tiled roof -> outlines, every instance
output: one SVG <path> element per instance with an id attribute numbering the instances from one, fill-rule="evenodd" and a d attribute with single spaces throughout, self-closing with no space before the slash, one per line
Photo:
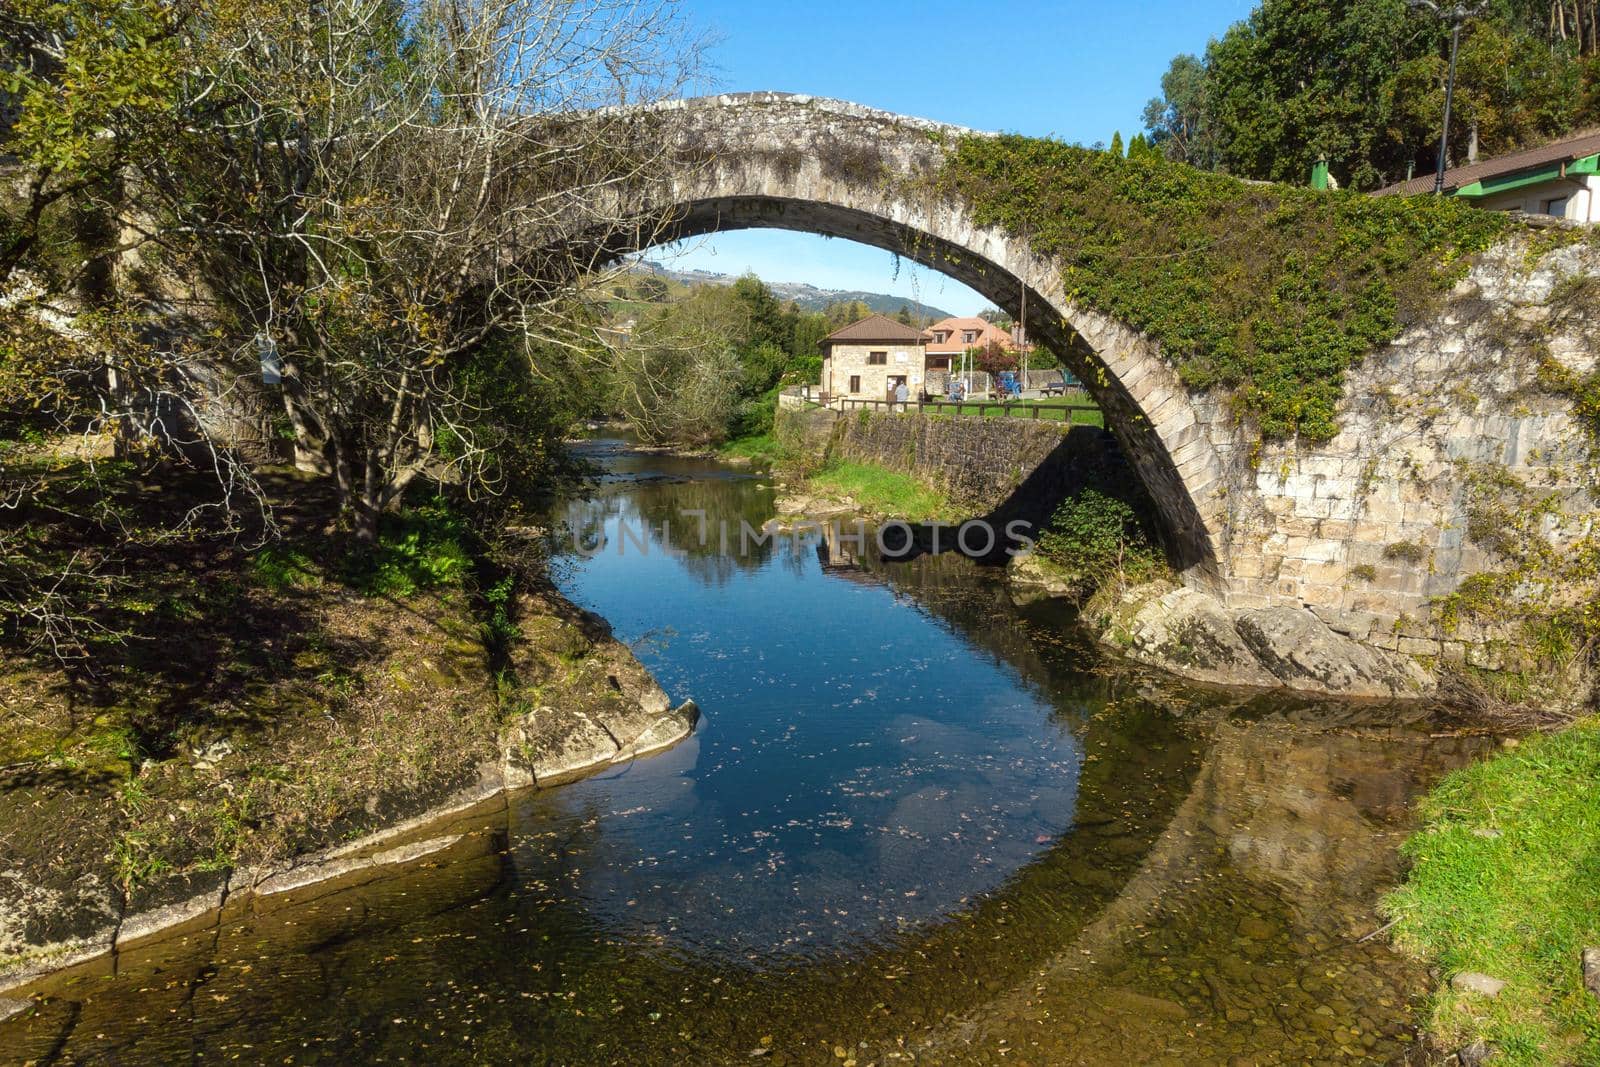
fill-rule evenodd
<path id="1" fill-rule="evenodd" d="M 1491 179 L 1550 164 L 1579 159 L 1600 153 L 1600 129 L 1591 129 L 1572 137 L 1533 148 L 1447 170 L 1445 174 L 1445 190 L 1453 191 L 1483 180 Z M 1432 192 L 1436 176 L 1432 172 L 1375 191 L 1375 195 L 1410 195 Z"/>
<path id="2" fill-rule="evenodd" d="M 1014 347 L 1011 333 L 979 317 L 949 317 L 933 324 L 928 329 L 930 336 L 928 348 L 930 354 L 959 354 L 974 346 L 986 345 L 993 340 L 1006 347 Z M 961 338 L 963 331 L 977 331 L 977 339 L 972 342 L 963 342 Z M 945 341 L 939 342 L 935 339 L 940 331 L 949 334 Z"/>
<path id="3" fill-rule="evenodd" d="M 822 344 L 884 342 L 888 343 L 921 344 L 925 339 L 924 334 L 916 329 L 882 315 L 872 315 L 835 331 L 822 339 Z"/>

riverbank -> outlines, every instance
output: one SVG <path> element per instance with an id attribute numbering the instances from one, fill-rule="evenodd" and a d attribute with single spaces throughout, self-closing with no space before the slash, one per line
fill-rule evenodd
<path id="1" fill-rule="evenodd" d="M 1420 802 L 1421 827 L 1402 848 L 1411 865 L 1406 881 L 1384 901 L 1397 944 L 1430 964 L 1435 978 L 1424 1008 L 1424 1024 L 1439 1046 L 1513 1065 L 1600 1062 L 1600 791 L 1600 719 L 1591 716 L 1560 732 L 1530 736 L 1496 758 L 1453 772 Z"/>
<path id="2" fill-rule="evenodd" d="M 0 867 L 0 982 L 9 985 L 66 963 L 103 956 L 130 936 L 143 937 L 288 870 L 346 855 L 382 832 L 512 788 L 547 785 L 672 744 L 692 729 L 693 706 L 672 710 L 665 694 L 605 623 L 562 598 L 534 566 L 518 572 L 485 567 L 461 521 L 436 508 L 395 520 L 376 549 L 357 560 L 331 528 L 326 486 L 289 472 L 263 476 L 281 516 L 283 539 L 268 547 L 167 545 L 141 560 L 137 594 L 116 607 L 122 632 L 92 676 L 43 658 L 12 658 L 0 679 L 0 819 L 5 847 Z"/>
<path id="3" fill-rule="evenodd" d="M 983 426 L 985 438 L 971 441 L 955 421 L 876 413 L 839 417 L 830 412 L 781 412 L 777 433 L 789 455 L 811 457 L 810 465 L 791 463 L 777 509 L 786 521 L 852 518 L 948 523 L 979 517 L 1009 540 L 1017 520 L 1034 545 L 1014 542 L 1020 553 L 1008 562 L 1007 577 L 1019 603 L 1056 598 L 1077 606 L 1080 620 L 1107 652 L 1121 659 L 1209 685 L 1288 690 L 1344 697 L 1391 699 L 1427 698 L 1437 689 L 1436 675 L 1399 647 L 1396 635 L 1375 632 L 1375 615 L 1285 605 L 1238 610 L 1181 580 L 1160 547 L 1154 508 L 1107 434 L 1081 427 L 1066 432 L 1030 424 Z"/>

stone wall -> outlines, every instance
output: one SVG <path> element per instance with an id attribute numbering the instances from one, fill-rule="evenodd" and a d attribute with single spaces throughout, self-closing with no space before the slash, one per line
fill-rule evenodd
<path id="1" fill-rule="evenodd" d="M 904 377 L 911 396 L 915 397 L 923 384 L 923 350 L 921 346 L 886 342 L 856 344 L 835 343 L 827 348 L 828 354 L 823 363 L 822 389 L 835 395 L 857 397 L 874 400 L 884 400 L 887 395 L 887 383 L 890 376 Z M 882 353 L 884 362 L 872 363 L 873 353 Z M 857 379 L 855 389 L 851 388 L 852 379 Z"/>
<path id="2" fill-rule="evenodd" d="M 1527 492 L 1555 503 L 1542 532 L 1558 550 L 1594 531 L 1597 487 L 1594 449 L 1567 400 L 1548 389 L 1546 361 L 1580 375 L 1596 370 L 1597 308 L 1561 299 L 1577 279 L 1600 277 L 1600 249 L 1578 243 L 1530 261 L 1526 249 L 1511 245 L 1477 265 L 1434 316 L 1372 355 L 1347 377 L 1339 435 L 1322 445 L 1268 444 L 1251 464 L 1236 464 L 1229 481 L 1233 501 L 1225 531 L 1228 604 L 1243 608 L 1288 602 L 1309 605 L 1336 628 L 1383 648 L 1494 665 L 1483 643 L 1496 634 L 1470 627 L 1447 633 L 1436 618 L 1438 599 L 1459 589 L 1464 579 L 1501 566 L 1493 547 L 1496 532 L 1473 519 L 1494 510 L 1525 511 Z"/>
<path id="3" fill-rule="evenodd" d="M 1089 479 L 1129 481 L 1133 478 L 1113 436 L 1098 428 L 1010 418 L 947 417 L 863 410 L 840 413 L 822 408 L 804 412 L 778 411 L 778 436 L 788 447 L 816 458 L 871 463 L 911 475 L 942 492 L 955 506 L 976 516 L 1004 507 L 1008 513 L 1041 521 L 1061 498 Z"/>
<path id="4" fill-rule="evenodd" d="M 1340 434 L 1324 444 L 1266 443 L 1222 393 L 1196 393 L 1185 387 L 1158 345 L 1126 324 L 1074 302 L 1057 265 L 1003 230 L 977 226 L 963 205 L 918 197 L 901 179 L 937 170 L 957 137 L 971 131 L 811 97 L 756 92 L 672 104 L 687 123 L 683 137 L 706 159 L 672 184 L 677 237 L 740 227 L 777 227 L 845 237 L 885 248 L 942 271 L 1015 313 L 1025 290 L 1029 336 L 1057 353 L 1093 394 L 1132 469 L 1156 505 L 1186 584 L 1243 611 L 1268 606 L 1305 606 L 1351 637 L 1416 654 L 1459 658 L 1482 646 L 1488 631 L 1446 631 L 1435 619 L 1437 600 L 1498 563 L 1489 549 L 1468 536 L 1474 495 L 1497 479 L 1543 488 L 1562 500 L 1545 533 L 1557 548 L 1587 534 L 1593 521 L 1595 473 L 1569 402 L 1540 381 L 1539 364 L 1546 357 L 1577 373 L 1594 368 L 1591 315 L 1554 315 L 1546 302 L 1574 278 L 1600 277 L 1600 243 L 1551 241 L 1548 229 L 1521 229 L 1478 264 L 1435 313 L 1346 375 Z M 946 484 L 970 500 L 976 482 L 1000 474 L 952 445 Z M 848 445 L 893 458 L 893 447 L 868 446 L 866 433 L 852 433 Z M 997 451 L 982 439 L 968 443 L 979 455 Z M 925 460 L 940 449 L 915 442 Z"/>

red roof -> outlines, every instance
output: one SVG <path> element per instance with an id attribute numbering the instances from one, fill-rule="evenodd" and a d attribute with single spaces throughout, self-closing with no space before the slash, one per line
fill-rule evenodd
<path id="1" fill-rule="evenodd" d="M 1510 175 L 1520 171 L 1583 158 L 1600 153 L 1600 128 L 1594 128 L 1565 139 L 1517 152 L 1450 169 L 1445 172 L 1445 191 L 1453 191 L 1479 181 Z M 1436 174 L 1430 173 L 1377 190 L 1374 195 L 1411 195 L 1433 192 Z"/>
<path id="2" fill-rule="evenodd" d="M 978 317 L 951 317 L 932 324 L 928 329 L 930 337 L 927 347 L 928 355 L 960 354 L 973 347 L 987 346 L 991 341 L 999 343 L 1002 347 L 1013 348 L 1015 344 L 1009 331 Z M 964 332 L 975 332 L 975 340 L 963 341 Z M 942 332 L 946 336 L 944 341 L 937 340 Z"/>

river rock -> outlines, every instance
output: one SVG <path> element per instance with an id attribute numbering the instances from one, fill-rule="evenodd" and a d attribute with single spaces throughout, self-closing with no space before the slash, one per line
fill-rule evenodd
<path id="1" fill-rule="evenodd" d="M 37 975 L 101 959 L 109 960 L 121 914 L 121 895 L 103 878 L 92 872 L 48 882 L 39 877 L 30 877 L 19 870 L 0 870 L 0 993 L 23 984 Z"/>
<path id="2" fill-rule="evenodd" d="M 1480 972 L 1460 972 L 1450 979 L 1451 987 L 1460 992 L 1469 992 L 1491 998 L 1495 997 L 1504 989 L 1506 982 Z"/>
<path id="3" fill-rule="evenodd" d="M 657 717 L 650 725 L 633 738 L 623 744 L 612 758 L 612 762 L 619 762 L 657 752 L 676 744 L 691 734 L 699 718 L 699 709 L 693 701 L 685 701 L 682 705 Z"/>
<path id="4" fill-rule="evenodd" d="M 1175 1021 L 1188 1019 L 1189 1011 L 1174 1001 L 1147 995 L 1121 987 L 1111 987 L 1101 994 L 1102 1001 L 1112 1010 L 1147 1018 L 1152 1017 Z"/>
<path id="5" fill-rule="evenodd" d="M 1494 1046 L 1486 1042 L 1482 1039 L 1478 1039 L 1458 1051 L 1456 1055 L 1457 1062 L 1463 1067 L 1478 1067 L 1492 1059 L 1496 1050 Z"/>
<path id="6" fill-rule="evenodd" d="M 1277 606 L 1244 611 L 1237 619 L 1237 631 L 1258 662 L 1290 688 L 1355 696 L 1381 697 L 1414 695 L 1428 688 L 1431 680 L 1411 658 L 1374 648 L 1337 633 L 1308 609 L 1289 606 Z"/>
<path id="7" fill-rule="evenodd" d="M 214 769 L 234 751 L 232 743 L 225 739 L 220 739 L 194 749 L 192 764 L 196 770 L 209 770 Z"/>
<path id="8" fill-rule="evenodd" d="M 1111 613 L 1105 637 L 1133 658 L 1200 681 L 1222 684 L 1275 687 L 1280 679 L 1261 666 L 1236 629 L 1233 614 L 1215 598 L 1194 589 L 1157 585 L 1131 591 Z"/>
<path id="9" fill-rule="evenodd" d="M 1240 935 L 1252 940 L 1263 941 L 1270 940 L 1275 936 L 1277 929 L 1273 924 L 1258 916 L 1248 916 L 1239 923 L 1239 931 Z"/>
<path id="10" fill-rule="evenodd" d="M 587 771 L 609 763 L 619 750 L 616 740 L 602 724 L 580 711 L 572 710 L 558 711 L 550 706 L 541 706 L 526 714 L 503 734 L 502 743 L 508 785 L 552 784 L 579 776 Z"/>
<path id="11" fill-rule="evenodd" d="M 1101 641 L 1135 660 L 1205 683 L 1285 689 L 1342 696 L 1390 698 L 1421 695 L 1433 688 L 1434 680 L 1409 656 L 1379 649 L 1338 632 L 1310 609 L 1290 605 L 1239 611 L 1206 592 L 1161 581 L 1126 590 L 1108 610 L 1091 604 L 1085 619 L 1099 627 Z"/>
<path id="12" fill-rule="evenodd" d="M 1586 989 L 1597 998 L 1600 998 L 1600 948 L 1594 947 L 1584 948 L 1581 954 L 1581 963 L 1583 982 Z"/>
<path id="13" fill-rule="evenodd" d="M 1012 599 L 1023 604 L 1049 598 L 1079 599 L 1083 593 L 1083 583 L 1080 576 L 1047 561 L 1035 553 L 1022 553 L 1012 559 L 1006 569 L 1006 577 L 1011 587 Z"/>

